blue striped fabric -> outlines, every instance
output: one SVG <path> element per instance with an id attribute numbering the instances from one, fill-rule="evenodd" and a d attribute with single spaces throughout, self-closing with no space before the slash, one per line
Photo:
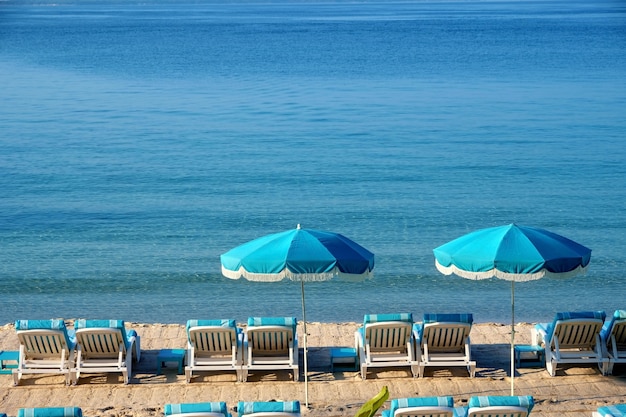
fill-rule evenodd
<path id="1" fill-rule="evenodd" d="M 466 323 L 473 324 L 473 315 L 470 313 L 461 314 L 441 313 L 424 313 L 423 323 L 449 322 L 456 323 Z"/>
<path id="2" fill-rule="evenodd" d="M 62 330 L 67 328 L 63 319 L 53 319 L 51 320 L 17 320 L 15 323 L 15 329 L 18 330 L 48 329 L 55 330 Z"/>
<path id="3" fill-rule="evenodd" d="M 247 323 L 248 326 L 264 326 L 268 325 L 287 326 L 291 326 L 294 334 L 295 339 L 297 325 L 297 321 L 295 317 L 249 317 Z"/>
<path id="4" fill-rule="evenodd" d="M 166 404 L 164 408 L 164 412 L 165 416 L 176 414 L 194 413 L 203 412 L 221 413 L 225 417 L 229 417 L 230 415 L 227 410 L 226 402 L 204 402 L 202 403 L 190 403 L 170 404 Z"/>
<path id="5" fill-rule="evenodd" d="M 387 414 L 391 417 L 393 417 L 395 413 L 398 409 L 412 407 L 448 407 L 452 408 L 454 405 L 453 397 L 449 396 L 440 396 L 438 397 L 419 397 L 407 398 L 393 399 Z"/>
<path id="6" fill-rule="evenodd" d="M 65 341 L 69 349 L 74 349 L 76 342 L 75 338 L 70 336 L 68 333 L 65 323 L 63 319 L 54 319 L 50 320 L 17 320 L 15 323 L 15 327 L 16 331 L 25 330 L 34 330 L 38 329 L 55 330 L 62 330 L 64 334 Z"/>
<path id="7" fill-rule="evenodd" d="M 606 417 L 626 417 L 626 404 L 616 404 L 614 405 L 599 407 L 597 411 L 601 416 Z"/>
<path id="8" fill-rule="evenodd" d="M 82 412 L 81 408 L 77 407 L 51 407 L 47 408 L 23 408 L 18 411 L 18 417 L 82 417 Z"/>
<path id="9" fill-rule="evenodd" d="M 123 320 L 95 320 L 79 319 L 74 322 L 74 327 L 77 331 L 78 329 L 93 328 L 106 328 L 119 329 L 125 342 L 126 349 L 130 349 L 131 345 L 131 337 L 137 337 L 137 333 L 133 330 L 126 331 L 125 324 Z"/>
<path id="10" fill-rule="evenodd" d="M 372 314 L 364 316 L 364 325 L 374 323 L 380 322 L 395 321 L 408 322 L 413 323 L 413 318 L 412 313 L 396 313 L 394 314 Z"/>
<path id="11" fill-rule="evenodd" d="M 610 336 L 613 326 L 615 322 L 624 321 L 626 320 L 626 310 L 616 310 L 610 320 L 605 322 L 601 331 L 600 336 L 602 340 L 606 343 Z"/>
<path id="12" fill-rule="evenodd" d="M 530 412 L 534 406 L 534 400 L 532 396 L 476 396 L 470 398 L 468 402 L 468 408 L 496 406 L 507 406 L 524 407 Z"/>
<path id="13" fill-rule="evenodd" d="M 232 319 L 210 319 L 208 320 L 188 320 L 186 326 L 187 332 L 191 327 L 206 326 L 216 326 L 232 328 L 236 328 L 236 320 Z"/>
<path id="14" fill-rule="evenodd" d="M 279 402 L 275 401 L 267 402 L 246 402 L 240 401 L 238 404 L 238 416 L 240 417 L 254 413 L 267 412 L 283 412 L 287 413 L 300 414 L 300 401 L 295 401 Z"/>
<path id="15" fill-rule="evenodd" d="M 544 342 L 547 344 L 551 341 L 557 321 L 564 321 L 574 319 L 598 319 L 603 321 L 606 317 L 606 313 L 603 311 L 582 311 L 578 312 L 562 312 L 556 313 L 555 317 L 552 323 L 548 324 L 544 323 L 540 323 L 535 326 L 535 328 L 546 333 L 546 337 Z"/>

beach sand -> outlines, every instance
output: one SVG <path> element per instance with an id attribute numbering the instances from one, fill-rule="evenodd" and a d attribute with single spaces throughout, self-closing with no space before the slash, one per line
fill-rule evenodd
<path id="1" fill-rule="evenodd" d="M 12 375 L 0 375 L 0 411 L 14 417 L 20 407 L 80 406 L 86 416 L 162 416 L 164 403 L 225 401 L 233 415 L 238 401 L 300 400 L 304 409 L 304 385 L 302 373 L 299 382 L 292 382 L 290 372 L 285 371 L 250 374 L 247 383 L 236 382 L 235 372 L 202 374 L 187 384 L 184 375 L 177 375 L 174 364 L 165 368 L 163 375 L 156 375 L 156 359 L 159 349 L 186 347 L 184 325 L 126 323 L 129 327 L 136 329 L 141 338 L 142 358 L 133 370 L 133 377 L 129 385 L 123 385 L 121 375 L 88 375 L 81 377 L 78 385 L 66 387 L 62 376 L 25 375 L 19 385 L 14 388 Z M 469 397 L 477 395 L 510 395 L 510 325 L 492 324 L 475 324 L 472 329 L 472 356 L 477 362 L 476 377 L 470 379 L 465 369 L 427 368 L 425 378 L 412 378 L 408 369 L 376 369 L 364 382 L 356 371 L 330 372 L 329 347 L 341 346 L 352 347 L 357 323 L 308 323 L 307 327 L 309 350 L 309 410 L 303 410 L 303 416 L 328 417 L 353 415 L 360 406 L 384 386 L 388 386 L 391 398 L 418 396 L 453 395 L 456 406 L 465 405 Z M 621 367 L 616 367 L 614 376 L 603 377 L 595 366 L 560 368 L 556 377 L 550 377 L 544 368 L 520 368 L 515 379 L 515 395 L 534 395 L 536 404 L 532 414 L 536 416 L 589 416 L 597 407 L 626 401 L 626 371 Z M 0 350 L 18 350 L 18 344 L 13 325 L 0 326 Z M 530 324 L 518 324 L 516 328 L 516 342 L 523 345 L 530 342 Z M 303 331 L 300 323 L 299 334 Z"/>

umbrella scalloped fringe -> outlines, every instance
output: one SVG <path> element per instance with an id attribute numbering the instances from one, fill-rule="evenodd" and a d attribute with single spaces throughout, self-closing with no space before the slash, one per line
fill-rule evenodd
<path id="1" fill-rule="evenodd" d="M 588 266 L 583 267 L 579 265 L 576 269 L 569 271 L 557 273 L 543 269 L 535 273 L 509 273 L 494 269 L 480 272 L 468 271 L 460 269 L 454 265 L 447 267 L 435 261 L 436 268 L 443 274 L 448 275 L 455 274 L 463 278 L 475 280 L 480 280 L 495 277 L 503 280 L 510 281 L 521 282 L 537 280 L 545 277 L 566 278 L 581 274 L 586 272 Z"/>
<path id="2" fill-rule="evenodd" d="M 335 278 L 339 278 L 348 281 L 360 281 L 373 276 L 373 271 L 368 271 L 363 274 L 352 274 L 342 273 L 336 266 L 332 271 L 321 273 L 295 273 L 287 269 L 282 270 L 281 272 L 272 274 L 268 273 L 255 273 L 247 271 L 242 266 L 239 270 L 235 271 L 227 269 L 222 266 L 222 274 L 226 277 L 232 279 L 238 279 L 242 277 L 250 281 L 267 282 L 277 282 L 286 278 L 295 281 L 313 282 L 318 281 L 327 281 Z"/>

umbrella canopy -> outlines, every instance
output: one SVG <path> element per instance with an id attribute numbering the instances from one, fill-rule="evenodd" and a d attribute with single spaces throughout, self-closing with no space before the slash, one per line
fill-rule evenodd
<path id="1" fill-rule="evenodd" d="M 304 333 L 303 342 L 304 354 L 305 404 L 308 408 L 308 379 L 306 313 L 304 290 L 304 281 L 325 281 L 337 277 L 355 280 L 370 276 L 374 267 L 374 254 L 341 234 L 331 232 L 307 229 L 301 229 L 299 224 L 296 229 L 264 236 L 238 246 L 221 255 L 222 273 L 227 278 L 238 279 L 242 277 L 252 281 L 276 282 L 285 278 L 301 282 L 302 305 Z"/>
<path id="2" fill-rule="evenodd" d="M 316 230 L 304 229 L 298 228 L 279 233 L 264 236 L 241 245 L 221 255 L 222 272 L 225 277 L 236 279 L 242 277 L 254 281 L 279 281 L 286 278 L 296 281 L 324 281 L 339 276 L 350 279 L 363 277 L 370 274 L 374 266 L 374 254 L 341 234 Z"/>
<path id="3" fill-rule="evenodd" d="M 542 229 L 511 224 L 506 226 L 496 227 L 478 230 L 458 238 L 433 250 L 438 270 L 448 275 L 453 273 L 468 279 L 484 279 L 493 277 L 513 281 L 526 281 L 539 279 L 545 276 L 552 276 L 556 277 L 571 276 L 584 272 L 590 262 L 591 250 L 567 238 Z"/>
<path id="4" fill-rule="evenodd" d="M 445 275 L 455 274 L 465 278 L 478 280 L 496 277 L 500 279 L 511 281 L 511 395 L 514 395 L 514 336 L 515 332 L 514 319 L 514 282 L 536 280 L 545 276 L 564 277 L 576 275 L 586 271 L 591 257 L 591 249 L 562 236 L 543 229 L 511 224 L 509 225 L 478 230 L 451 241 L 433 250 L 436 268 Z"/>

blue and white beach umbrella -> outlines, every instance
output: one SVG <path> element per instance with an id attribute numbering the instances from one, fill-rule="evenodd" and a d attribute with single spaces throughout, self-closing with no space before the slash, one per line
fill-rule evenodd
<path id="1" fill-rule="evenodd" d="M 539 279 L 545 276 L 556 277 L 569 277 L 585 272 L 590 262 L 591 249 L 562 236 L 543 229 L 511 224 L 504 226 L 482 229 L 467 234 L 434 249 L 435 263 L 437 269 L 445 275 L 455 274 L 464 278 L 477 280 L 495 277 L 501 279 L 511 281 L 512 330 L 511 335 L 511 396 L 514 390 L 514 283 Z"/>
<path id="2" fill-rule="evenodd" d="M 238 279 L 242 277 L 252 281 L 276 282 L 286 278 L 301 283 L 304 336 L 304 353 L 305 403 L 308 408 L 308 392 L 306 328 L 306 315 L 304 291 L 304 281 L 324 281 L 339 277 L 350 280 L 360 280 L 370 276 L 374 267 L 374 254 L 353 241 L 338 233 L 300 228 L 299 224 L 296 229 L 264 236 L 240 245 L 221 255 L 222 274 L 227 278 Z"/>

